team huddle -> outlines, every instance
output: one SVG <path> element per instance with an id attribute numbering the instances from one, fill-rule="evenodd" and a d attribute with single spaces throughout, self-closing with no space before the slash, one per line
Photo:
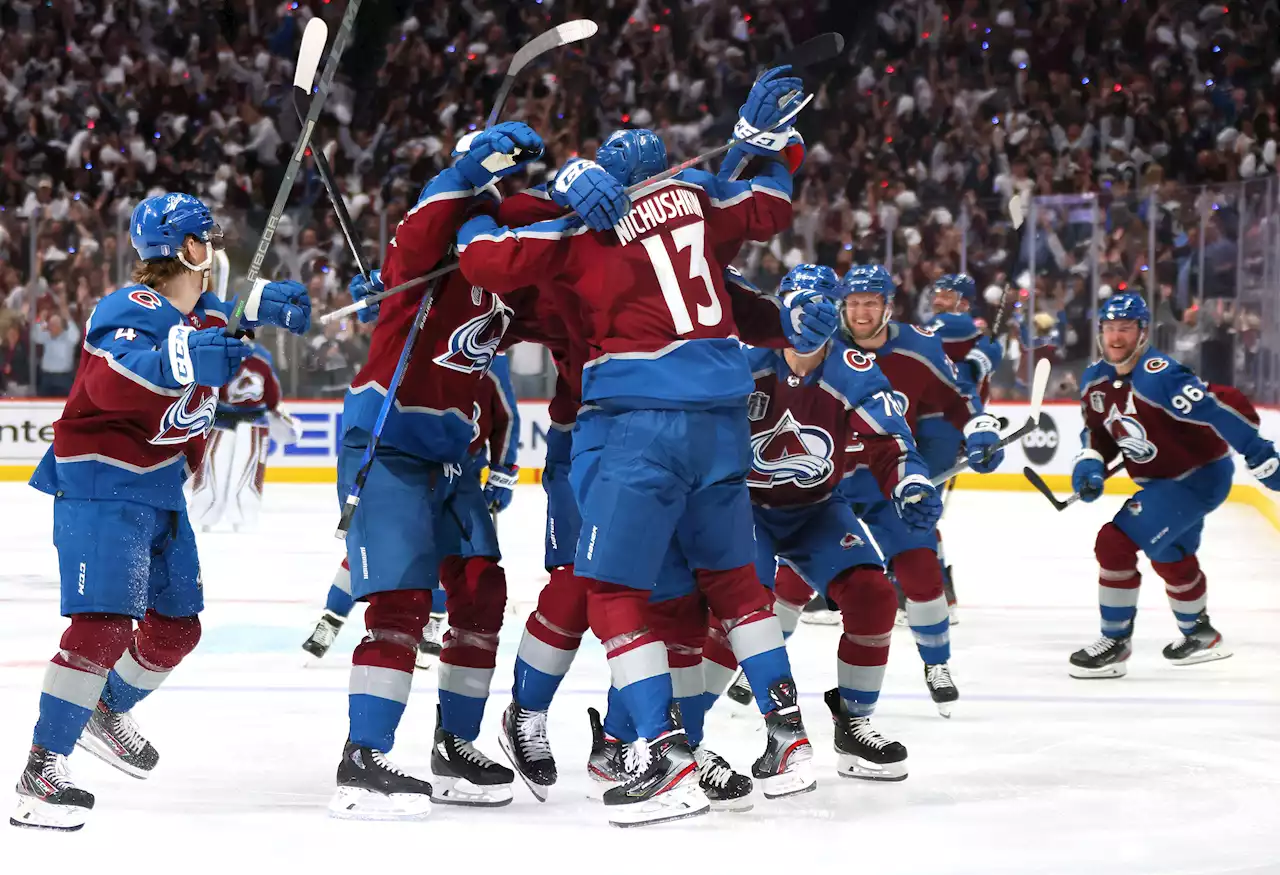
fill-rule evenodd
<path id="1" fill-rule="evenodd" d="M 543 155 L 542 137 L 522 122 L 497 123 L 458 142 L 454 163 L 430 180 L 396 229 L 380 270 L 350 286 L 359 299 L 425 276 L 456 252 L 461 267 L 434 285 L 389 297 L 360 316 L 375 321 L 369 357 L 345 397 L 337 500 L 354 508 L 343 561 L 307 651 L 323 657 L 356 600 L 365 602 L 365 632 L 352 657 L 347 738 L 333 740 L 338 769 L 329 814 L 350 819 L 419 820 L 436 804 L 499 806 L 511 802 L 516 775 L 543 802 L 559 777 L 547 730 L 547 714 L 588 630 L 604 645 L 611 676 L 604 717 L 590 709 L 594 743 L 587 759 L 611 824 L 629 827 L 735 810 L 813 790 L 818 783 L 785 642 L 812 596 L 840 615 L 834 684 L 824 698 L 834 722 L 838 775 L 884 782 L 907 778 L 907 748 L 872 725 L 899 607 L 915 639 L 926 689 L 944 717 L 960 699 L 949 661 L 953 592 L 937 529 L 944 502 L 934 479 L 960 461 L 983 474 L 1002 462 L 1000 423 L 983 406 L 1002 349 L 972 316 L 973 278 L 950 274 L 935 283 L 935 321 L 928 329 L 893 321 L 894 281 L 884 266 L 796 266 L 775 290 L 757 290 L 730 266 L 746 241 L 767 241 L 791 224 L 793 178 L 804 162 L 804 140 L 782 122 L 800 105 L 804 83 L 785 65 L 762 73 L 740 111 L 739 130 L 770 133 L 732 145 L 716 173 L 689 168 L 669 176 L 665 144 L 650 130 L 615 131 L 592 159 L 572 158 L 547 185 L 503 196 L 499 182 Z M 206 207 L 188 194 L 144 199 L 132 216 L 136 283 L 103 299 L 86 327 L 83 359 L 53 443 L 31 483 L 52 496 L 66 630 L 46 675 L 13 825 L 72 830 L 83 826 L 94 796 L 71 782 L 65 760 L 77 744 L 132 775 L 147 777 L 160 758 L 129 714 L 198 644 L 203 590 L 183 482 L 213 458 L 260 486 L 264 431 L 278 398 L 249 341 L 226 330 L 230 308 L 206 289 L 218 232 Z M 1141 489 L 1097 536 L 1102 637 L 1069 658 L 1075 677 L 1124 674 L 1144 551 L 1165 583 L 1181 635 L 1164 656 L 1182 664 L 1230 655 L 1206 614 L 1204 577 L 1196 558 L 1204 517 L 1227 498 L 1235 449 L 1266 487 L 1280 490 L 1280 460 L 1239 392 L 1206 384 L 1149 345 L 1149 314 L 1141 297 L 1119 294 L 1100 307 L 1101 355 L 1081 383 L 1086 425 L 1072 480 L 1083 501 L 1097 500 L 1117 456 Z M 518 414 L 501 350 L 520 340 L 546 345 L 558 370 L 544 472 L 547 582 L 521 634 L 509 704 L 497 728 L 508 769 L 477 748 L 505 613 L 506 582 L 493 519 L 513 498 Z M 764 750 L 744 773 L 714 752 L 704 732 L 706 713 L 737 677 L 764 719 Z M 439 697 L 429 780 L 408 774 L 389 759 L 417 666 L 436 663 Z M 246 296 L 244 329 L 267 323 L 301 334 L 310 326 L 310 303 L 301 284 L 256 282 Z M 253 513 L 200 481 L 190 515 L 251 522 Z"/>

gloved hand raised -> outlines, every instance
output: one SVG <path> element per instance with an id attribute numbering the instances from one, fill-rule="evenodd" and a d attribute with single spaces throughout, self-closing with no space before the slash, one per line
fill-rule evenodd
<path id="1" fill-rule="evenodd" d="M 630 200 L 621 184 L 598 164 L 583 158 L 574 158 L 567 163 L 557 172 L 550 189 L 553 202 L 576 211 L 593 231 L 603 231 L 611 229 L 630 209 Z"/>
<path id="2" fill-rule="evenodd" d="M 298 282 L 290 280 L 270 282 L 259 278 L 250 292 L 244 310 L 244 319 L 252 324 L 264 323 L 284 328 L 297 335 L 305 334 L 310 327 L 311 303 L 305 286 Z"/>
<path id="3" fill-rule="evenodd" d="M 498 178 L 514 173 L 522 166 L 541 157 L 544 149 L 543 141 L 533 129 L 521 122 L 508 121 L 499 123 L 488 129 L 469 134 L 460 139 L 454 149 L 455 167 L 475 188 L 482 188 Z"/>
<path id="4" fill-rule="evenodd" d="M 349 284 L 349 292 L 354 302 L 359 302 L 371 294 L 379 293 L 385 290 L 381 277 L 380 269 L 372 270 L 367 281 L 362 275 L 356 274 Z M 375 303 L 357 312 L 357 317 L 361 323 L 368 323 L 376 321 L 380 307 L 380 303 Z"/>
<path id="5" fill-rule="evenodd" d="M 166 356 L 162 356 L 162 373 L 180 386 L 195 384 L 213 387 L 222 386 L 229 382 L 252 352 L 252 345 L 234 337 L 221 327 L 196 330 L 189 326 L 174 326 L 169 331 Z"/>

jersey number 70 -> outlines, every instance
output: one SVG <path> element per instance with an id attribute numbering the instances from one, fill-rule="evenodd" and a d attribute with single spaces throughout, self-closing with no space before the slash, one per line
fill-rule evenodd
<path id="1" fill-rule="evenodd" d="M 716 292 L 704 252 L 705 236 L 705 222 L 698 221 L 658 234 L 640 240 L 650 260 L 664 300 L 672 317 L 676 333 L 682 335 L 692 332 L 694 327 L 685 294 L 699 294 L 698 281 L 705 290 L 707 303 L 696 303 L 695 310 L 698 324 L 709 327 L 718 325 L 723 317 L 723 309 Z M 667 241 L 669 237 L 677 253 L 689 249 L 689 275 L 684 278 L 680 277 L 668 252 Z"/>

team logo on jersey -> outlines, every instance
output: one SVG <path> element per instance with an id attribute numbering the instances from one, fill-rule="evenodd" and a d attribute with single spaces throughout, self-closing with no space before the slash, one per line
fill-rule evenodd
<path id="1" fill-rule="evenodd" d="M 1105 396 L 1103 392 L 1099 391 L 1094 391 L 1089 393 L 1089 404 L 1094 411 L 1100 414 L 1105 411 Z"/>
<path id="2" fill-rule="evenodd" d="M 243 368 L 227 386 L 227 401 L 232 404 L 242 404 L 252 402 L 261 402 L 265 395 L 265 380 L 262 374 L 256 371 Z"/>
<path id="3" fill-rule="evenodd" d="M 926 337 L 934 337 L 934 331 L 930 328 L 913 325 L 911 327 L 919 334 Z"/>
<path id="4" fill-rule="evenodd" d="M 909 408 L 910 400 L 906 394 L 897 390 L 891 391 L 891 397 L 898 413 L 905 418 Z"/>
<path id="5" fill-rule="evenodd" d="M 749 421 L 755 422 L 763 419 L 767 413 L 770 401 L 770 397 L 766 392 L 755 391 L 750 394 L 748 398 L 747 413 Z"/>
<path id="6" fill-rule="evenodd" d="M 1146 429 L 1136 417 L 1121 413 L 1117 406 L 1113 405 L 1104 422 L 1104 426 L 1114 439 L 1126 458 L 1138 464 L 1150 463 L 1156 457 L 1158 449 L 1148 438 Z"/>
<path id="7" fill-rule="evenodd" d="M 485 373 L 489 367 L 510 321 L 511 311 L 494 296 L 488 310 L 466 321 L 451 333 L 447 351 L 434 358 L 434 362 L 440 366 L 466 374 Z"/>
<path id="8" fill-rule="evenodd" d="M 1149 373 L 1155 374 L 1167 369 L 1169 365 L 1169 360 L 1161 358 L 1153 358 L 1148 360 L 1144 364 L 1144 370 Z"/>
<path id="9" fill-rule="evenodd" d="M 154 292 L 147 289 L 136 289 L 128 295 L 128 299 L 149 310 L 157 310 L 162 306 L 162 302 L 159 296 Z"/>
<path id="10" fill-rule="evenodd" d="M 155 445 L 168 445 L 183 444 L 191 438 L 200 436 L 208 432 L 212 427 L 217 405 L 216 396 L 210 392 L 197 403 L 193 403 L 197 392 L 205 388 L 193 382 L 184 391 L 164 412 L 157 433 L 149 442 Z"/>
<path id="11" fill-rule="evenodd" d="M 481 430 L 481 408 L 478 402 L 473 402 L 472 421 L 472 436 L 471 440 L 473 444 L 480 436 Z"/>
<path id="12" fill-rule="evenodd" d="M 751 437 L 752 470 L 748 476 L 748 486 L 756 488 L 768 488 L 790 484 L 803 488 L 818 486 L 827 480 L 834 468 L 832 460 L 834 442 L 830 434 L 822 428 L 799 423 L 787 409 L 771 430 Z"/>
<path id="13" fill-rule="evenodd" d="M 859 350 L 847 349 L 843 355 L 845 363 L 852 369 L 860 373 L 870 371 L 874 365 L 875 356 L 874 353 L 866 353 Z"/>
<path id="14" fill-rule="evenodd" d="M 865 546 L 864 540 L 860 537 L 852 533 L 846 533 L 841 539 L 840 544 L 843 549 L 848 549 Z"/>

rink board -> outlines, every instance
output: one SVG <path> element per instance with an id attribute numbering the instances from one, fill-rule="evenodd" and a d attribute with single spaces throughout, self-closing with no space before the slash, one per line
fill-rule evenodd
<path id="1" fill-rule="evenodd" d="M 1027 464 L 1036 469 L 1059 494 L 1069 493 L 1072 460 L 1079 447 L 1078 436 L 1083 423 L 1077 402 L 1050 403 L 1042 411 L 1041 426 L 1008 450 L 1000 472 L 988 475 L 967 474 L 959 476 L 957 487 L 990 490 L 1025 490 L 1031 488 L 1021 471 Z M 297 421 L 302 438 L 295 445 L 283 447 L 270 443 L 266 479 L 271 482 L 334 483 L 337 453 L 341 442 L 342 402 L 287 400 L 282 404 Z M 61 400 L 5 400 L 0 400 L 0 480 L 26 480 L 52 441 L 52 425 L 64 406 Z M 549 425 L 547 401 L 520 401 L 519 458 L 521 483 L 539 483 Z M 1229 499 L 1253 506 L 1280 530 L 1280 498 L 1274 493 L 1259 487 L 1236 456 L 1236 485 Z M 1025 419 L 1026 404 L 993 403 L 987 409 L 1013 423 Z M 1280 439 L 1280 410 L 1260 410 L 1265 436 Z M 1107 492 L 1134 492 L 1135 484 L 1126 478 L 1115 478 Z"/>

